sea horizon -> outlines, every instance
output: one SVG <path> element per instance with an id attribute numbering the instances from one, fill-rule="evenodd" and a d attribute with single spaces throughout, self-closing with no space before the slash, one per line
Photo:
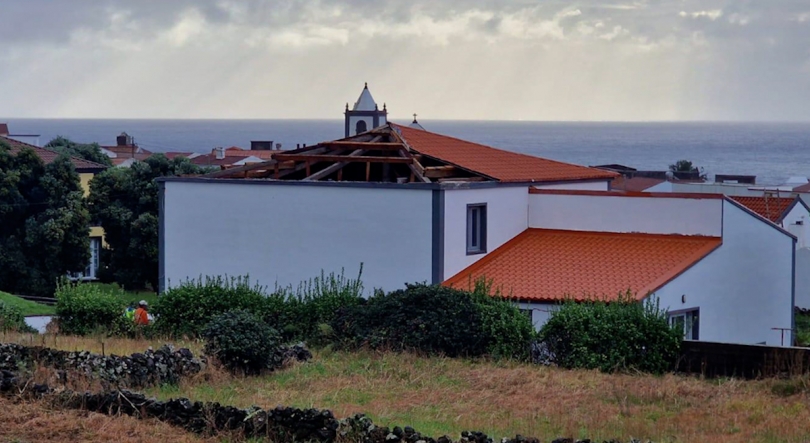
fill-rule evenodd
<path id="1" fill-rule="evenodd" d="M 691 161 L 710 175 L 719 174 L 756 175 L 758 184 L 782 184 L 792 177 L 810 177 L 810 122 L 764 121 L 753 122 L 731 121 L 542 121 L 516 120 L 439 120 L 419 118 L 420 124 L 430 131 L 503 149 L 586 166 L 616 163 L 647 170 L 666 170 L 670 164 L 683 159 Z M 154 152 L 210 152 L 213 148 L 234 146 L 249 149 L 251 140 L 273 141 L 288 149 L 344 137 L 344 121 L 340 119 L 203 119 L 59 118 L 0 118 L 9 124 L 11 134 L 40 134 L 39 142 L 42 146 L 58 135 L 83 143 L 97 142 L 102 145 L 114 145 L 116 135 L 127 131 L 139 146 Z M 411 119 L 390 118 L 392 122 L 408 125 Z"/>

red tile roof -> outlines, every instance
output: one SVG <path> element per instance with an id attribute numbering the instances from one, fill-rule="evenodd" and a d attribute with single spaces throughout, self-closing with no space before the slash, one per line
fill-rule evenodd
<path id="1" fill-rule="evenodd" d="M 593 297 L 616 298 L 620 292 L 633 291 L 639 299 L 660 288 L 721 245 L 721 238 L 713 237 L 619 233 L 607 233 L 528 229 L 466 269 L 444 282 L 444 285 L 467 289 L 469 282 L 481 277 L 492 279 L 495 287 L 500 287 L 503 293 L 521 300 L 534 301 L 560 301 L 568 297 L 580 301 Z"/>
<path id="2" fill-rule="evenodd" d="M 793 188 L 793 192 L 807 193 L 810 192 L 810 183 L 807 183 Z"/>
<path id="3" fill-rule="evenodd" d="M 652 187 L 665 182 L 667 180 L 647 177 L 631 177 L 629 178 L 622 176 L 613 179 L 610 185 L 611 190 L 637 192 L 642 192 Z"/>
<path id="4" fill-rule="evenodd" d="M 729 198 L 737 202 L 761 216 L 775 223 L 779 223 L 784 217 L 795 201 L 798 197 L 791 198 L 783 197 L 770 197 L 772 196 L 753 197 L 729 196 Z"/>
<path id="5" fill-rule="evenodd" d="M 152 152 L 137 146 L 126 146 L 116 145 L 114 146 L 99 146 L 102 148 L 108 150 L 117 154 L 131 157 L 134 149 L 135 155 L 142 154 L 152 154 Z"/>
<path id="6" fill-rule="evenodd" d="M 173 159 L 179 157 L 188 157 L 194 153 L 190 152 L 164 152 L 163 154 L 169 159 Z"/>
<path id="7" fill-rule="evenodd" d="M 252 156 L 265 160 L 271 160 L 274 153 L 279 152 L 280 151 L 264 150 L 249 150 L 233 146 L 235 147 L 226 148 L 225 153 L 225 157 L 234 156 L 239 156 L 243 157 Z"/>
<path id="8" fill-rule="evenodd" d="M 53 150 L 32 145 L 2 136 L 0 136 L 0 140 L 4 141 L 11 147 L 10 151 L 12 155 L 15 155 L 25 148 L 28 148 L 34 151 L 41 160 L 46 164 L 52 163 L 60 154 Z M 99 170 L 106 169 L 108 166 L 75 157 L 70 157 L 71 161 L 76 169 L 80 172 L 84 170 Z"/>
<path id="9" fill-rule="evenodd" d="M 250 156 L 245 155 L 241 156 L 226 156 L 221 159 L 217 159 L 215 154 L 204 154 L 190 159 L 191 163 L 200 166 L 229 166 L 239 162 L 249 157 Z"/>
<path id="10" fill-rule="evenodd" d="M 390 124 L 397 129 L 406 143 L 411 149 L 420 153 L 493 178 L 503 182 L 557 182 L 591 180 L 611 180 L 618 175 L 613 172 L 555 161 L 499 149 L 455 138 L 395 124 Z"/>

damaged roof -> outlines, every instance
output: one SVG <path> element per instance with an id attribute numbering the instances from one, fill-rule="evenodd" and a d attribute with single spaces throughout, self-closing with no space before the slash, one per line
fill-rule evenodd
<path id="1" fill-rule="evenodd" d="M 529 183 L 609 180 L 619 175 L 612 172 L 545 159 L 498 149 L 418 129 L 388 123 L 382 126 L 354 136 L 288 151 L 273 153 L 271 161 L 213 172 L 205 176 L 212 178 L 259 178 L 312 181 L 316 180 L 415 183 L 448 182 L 472 182 L 479 181 Z"/>

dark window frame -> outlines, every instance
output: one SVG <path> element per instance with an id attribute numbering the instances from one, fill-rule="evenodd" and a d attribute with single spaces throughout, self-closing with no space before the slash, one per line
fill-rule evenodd
<path id="1" fill-rule="evenodd" d="M 468 204 L 466 208 L 466 235 L 465 239 L 466 245 L 466 255 L 472 255 L 485 254 L 487 251 L 487 203 L 476 203 L 474 204 Z"/>
<path id="2" fill-rule="evenodd" d="M 668 312 L 668 320 L 670 325 L 674 325 L 677 320 L 675 318 L 683 317 L 683 322 L 682 324 L 685 340 L 700 340 L 700 308 L 689 308 L 691 309 L 686 309 Z M 687 326 L 686 321 L 691 320 L 691 325 Z"/>

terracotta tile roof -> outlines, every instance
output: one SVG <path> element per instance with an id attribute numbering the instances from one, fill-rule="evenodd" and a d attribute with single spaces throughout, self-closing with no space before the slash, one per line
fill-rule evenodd
<path id="1" fill-rule="evenodd" d="M 631 177 L 629 178 L 622 176 L 612 179 L 610 186 L 611 190 L 637 192 L 641 192 L 652 187 L 665 182 L 667 180 L 647 177 Z"/>
<path id="2" fill-rule="evenodd" d="M 163 154 L 169 159 L 173 159 L 179 157 L 188 157 L 194 153 L 190 152 L 164 152 Z"/>
<path id="3" fill-rule="evenodd" d="M 729 198 L 737 202 L 766 219 L 770 220 L 771 222 L 778 223 L 782 220 L 788 210 L 791 208 L 797 197 L 792 198 L 782 197 L 770 197 L 772 196 L 753 197 L 729 196 Z"/>
<path id="4" fill-rule="evenodd" d="M 615 299 L 620 292 L 633 291 L 639 299 L 659 289 L 721 245 L 721 239 L 716 237 L 587 232 L 529 229 L 443 283 L 446 285 L 466 289 L 470 281 L 482 277 L 489 279 L 506 294 L 521 300 L 534 301 L 558 301 L 569 297 L 581 301 L 594 296 Z"/>
<path id="5" fill-rule="evenodd" d="M 190 160 L 193 164 L 200 166 L 229 166 L 239 162 L 248 158 L 248 155 L 238 156 L 226 156 L 221 159 L 217 159 L 215 154 L 206 154 L 195 157 Z"/>
<path id="6" fill-rule="evenodd" d="M 243 157 L 252 156 L 265 160 L 271 160 L 274 153 L 279 151 L 265 150 L 249 150 L 233 146 L 235 147 L 226 148 L 225 153 L 225 157 L 235 156 L 239 156 Z"/>
<path id="7" fill-rule="evenodd" d="M 589 180 L 605 180 L 614 178 L 618 175 L 613 172 L 555 161 L 499 149 L 455 138 L 392 123 L 412 150 L 427 156 L 436 158 L 468 170 L 474 171 L 504 182 L 555 182 Z"/>
<path id="8" fill-rule="evenodd" d="M 0 136 L 0 140 L 5 141 L 11 148 L 12 155 L 15 155 L 25 148 L 32 149 L 37 155 L 46 164 L 53 162 L 60 154 L 53 150 L 32 145 L 2 136 Z M 80 172 L 86 170 L 100 170 L 105 169 L 108 167 L 101 164 L 75 157 L 70 157 L 71 161 L 76 169 Z"/>
<path id="9" fill-rule="evenodd" d="M 793 192 L 807 193 L 810 192 L 810 183 L 808 183 L 793 188 Z"/>

